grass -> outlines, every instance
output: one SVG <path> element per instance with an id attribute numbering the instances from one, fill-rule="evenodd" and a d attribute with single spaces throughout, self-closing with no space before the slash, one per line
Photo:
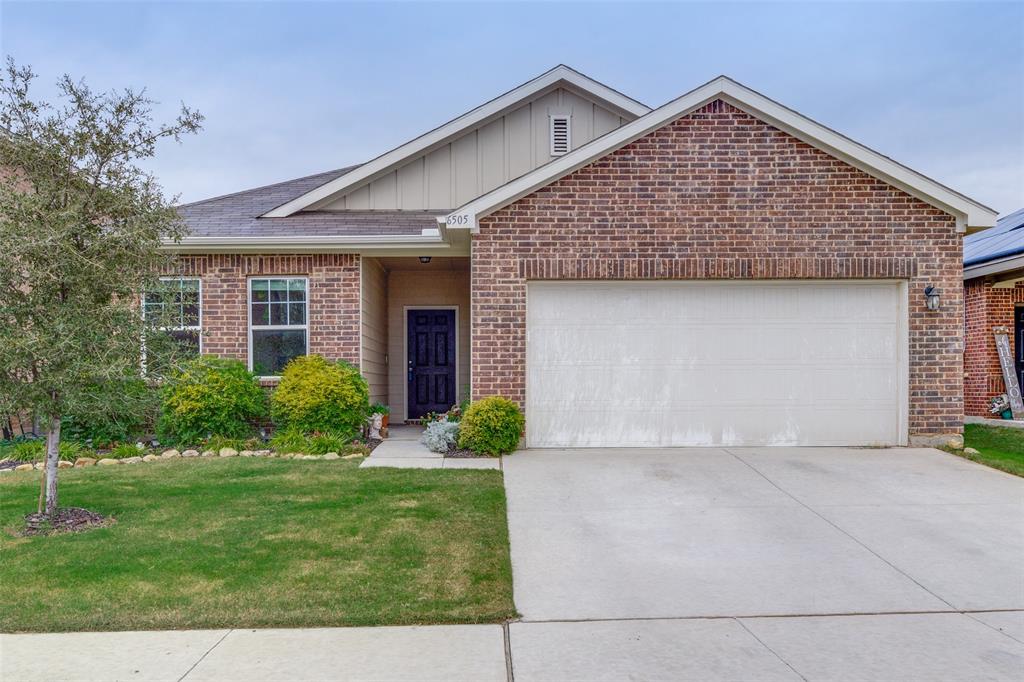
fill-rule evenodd
<path id="1" fill-rule="evenodd" d="M 979 455 L 967 455 L 960 452 L 955 453 L 974 461 L 1020 476 L 1024 477 L 1024 429 L 990 426 L 978 424 L 966 424 L 964 433 L 965 447 L 970 447 L 979 451 Z"/>
<path id="2" fill-rule="evenodd" d="M 514 616 L 504 492 L 500 471 L 361 469 L 351 462 L 300 462 L 235 458 L 163 462 L 149 465 L 63 470 L 60 475 L 61 505 L 82 507 L 117 518 L 115 524 L 81 533 L 42 537 L 18 537 L 23 515 L 34 511 L 39 489 L 38 474 L 4 473 L 0 486 L 0 632 L 255 627 L 275 627 L 497 622 Z"/>

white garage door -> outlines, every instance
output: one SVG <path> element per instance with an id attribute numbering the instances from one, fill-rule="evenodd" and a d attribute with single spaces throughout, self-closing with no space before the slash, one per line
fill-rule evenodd
<path id="1" fill-rule="evenodd" d="M 906 359 L 905 289 L 897 282 L 759 282 L 532 283 L 527 286 L 527 440 L 531 447 L 810 445 L 905 444 Z"/>

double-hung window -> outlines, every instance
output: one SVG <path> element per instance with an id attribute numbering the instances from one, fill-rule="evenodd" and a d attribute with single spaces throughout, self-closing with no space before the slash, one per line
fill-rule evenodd
<path id="1" fill-rule="evenodd" d="M 197 278 L 175 278 L 169 277 L 160 279 L 159 291 L 146 292 L 143 298 L 143 315 L 148 319 L 157 321 L 169 335 L 175 339 L 186 352 L 198 355 L 201 351 L 201 320 L 202 316 L 201 303 L 201 280 Z"/>
<path id="2" fill-rule="evenodd" d="M 296 357 L 307 354 L 308 340 L 308 280 L 304 278 L 254 278 L 249 280 L 250 332 L 250 367 L 259 376 L 278 376 L 287 362 Z"/>

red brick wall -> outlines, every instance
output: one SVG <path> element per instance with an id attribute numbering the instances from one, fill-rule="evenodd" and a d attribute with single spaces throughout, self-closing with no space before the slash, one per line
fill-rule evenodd
<path id="1" fill-rule="evenodd" d="M 960 433 L 962 426 L 962 333 L 963 329 L 962 238 L 950 216 L 718 100 L 484 218 L 472 242 L 473 331 L 472 338 L 472 389 L 474 397 L 499 393 L 523 403 L 525 386 L 525 285 L 528 279 L 645 279 L 890 278 L 910 281 L 910 434 L 920 436 Z M 924 286 L 934 285 L 941 291 L 942 307 L 937 313 L 925 310 Z"/>
<path id="2" fill-rule="evenodd" d="M 1011 348 L 1016 353 L 1014 333 L 1014 306 L 1024 303 L 1024 284 L 1019 283 L 1013 288 L 995 288 L 980 278 L 965 282 L 966 325 L 965 330 L 964 384 L 965 413 L 970 415 L 991 417 L 988 408 L 991 397 L 1005 392 L 1005 383 L 994 343 L 993 328 L 999 326 L 1010 328 Z"/>
<path id="3" fill-rule="evenodd" d="M 201 277 L 202 283 L 203 353 L 248 360 L 248 346 L 247 279 L 253 276 L 303 276 L 309 278 L 308 333 L 309 353 L 320 354 L 330 359 L 343 359 L 358 365 L 360 344 L 360 262 L 357 254 L 278 255 L 208 254 L 182 256 L 177 263 L 177 274 Z"/>

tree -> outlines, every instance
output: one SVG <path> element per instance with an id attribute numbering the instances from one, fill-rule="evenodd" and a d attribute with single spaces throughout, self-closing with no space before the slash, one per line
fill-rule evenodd
<path id="1" fill-rule="evenodd" d="M 49 517 L 58 509 L 57 478 L 62 416 L 106 407 L 119 399 L 117 385 L 128 380 L 138 381 L 145 346 L 146 361 L 171 350 L 159 320 L 143 318 L 139 293 L 153 289 L 172 259 L 162 246 L 180 241 L 186 228 L 153 176 L 140 168 L 139 162 L 155 155 L 157 143 L 166 138 L 177 140 L 200 129 L 203 116 L 183 105 L 172 123 L 153 125 L 152 102 L 143 91 L 126 90 L 99 93 L 65 75 L 58 83 L 56 105 L 32 100 L 29 91 L 36 74 L 8 58 L 0 83 L 0 357 L 0 409 L 32 412 L 40 417 L 46 431 L 45 510 Z"/>

